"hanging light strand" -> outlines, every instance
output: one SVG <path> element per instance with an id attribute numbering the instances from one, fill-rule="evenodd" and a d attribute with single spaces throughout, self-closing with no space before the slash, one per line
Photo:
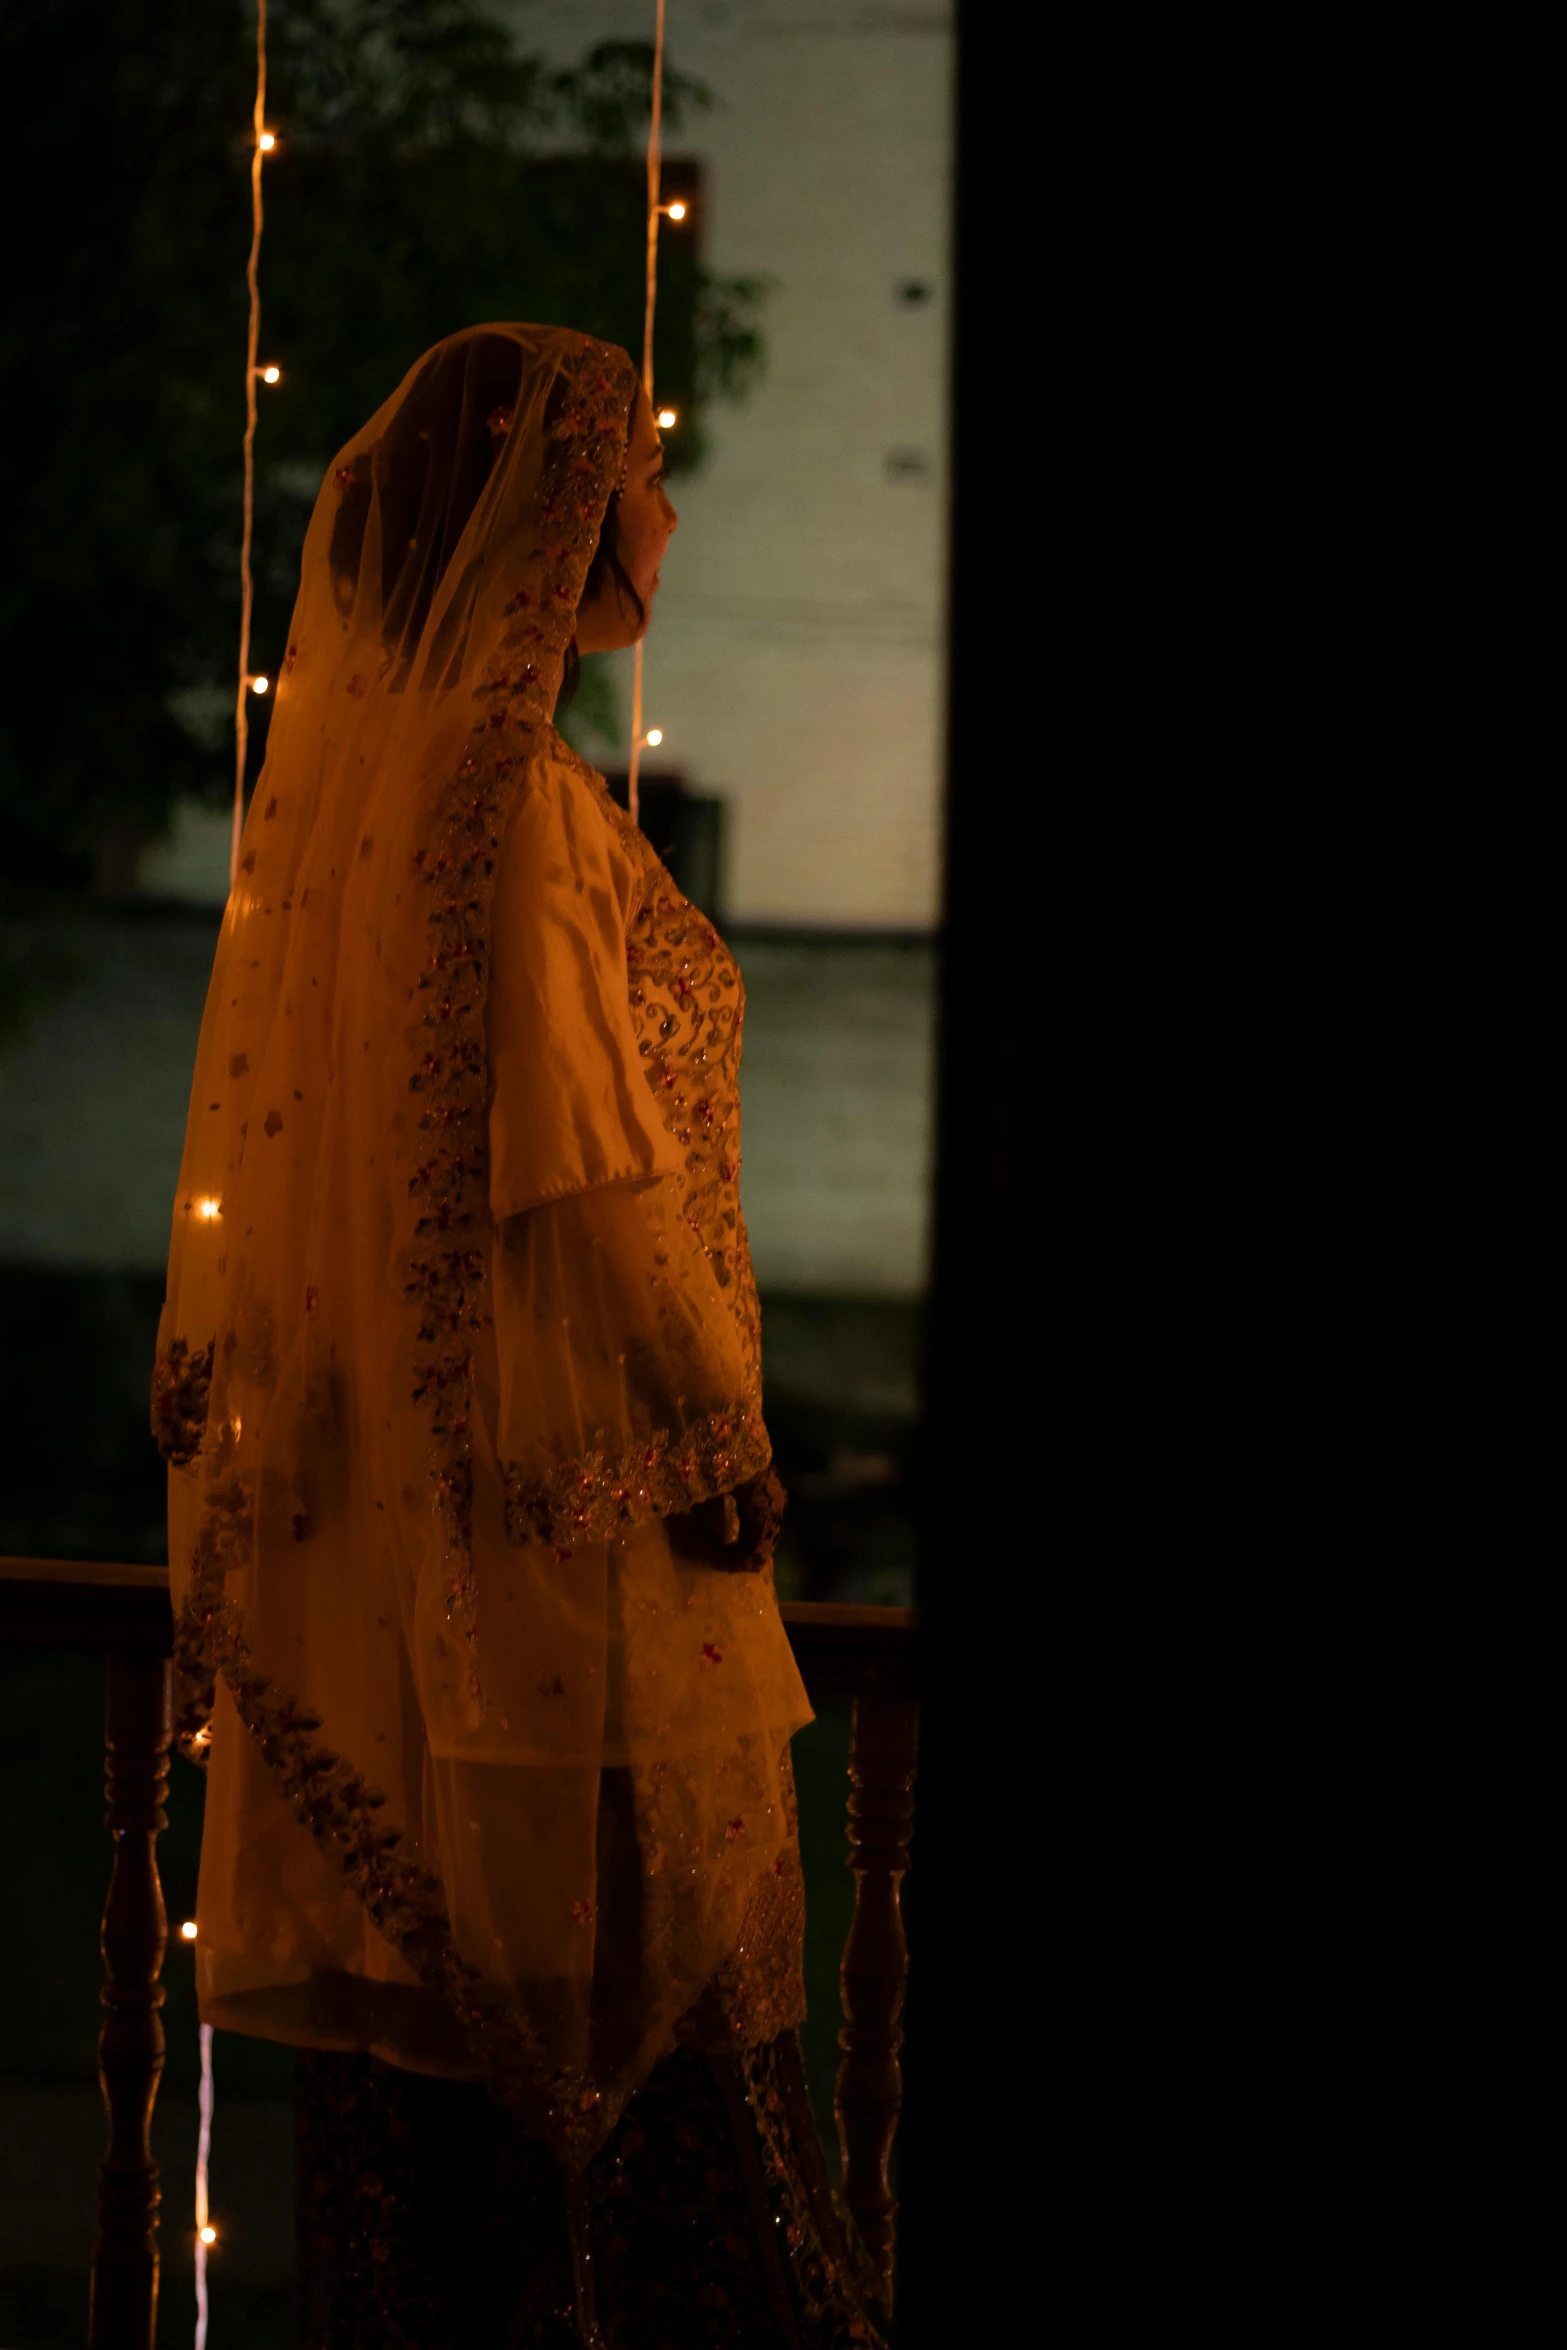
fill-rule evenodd
<path id="1" fill-rule="evenodd" d="M 662 82 L 665 19 L 665 0 L 657 0 L 655 43 L 647 165 L 646 273 L 642 386 L 644 398 L 651 408 L 653 393 L 653 343 L 656 299 L 658 227 L 660 212 Z"/>
<path id="2" fill-rule="evenodd" d="M 267 68 L 266 41 L 266 0 L 257 0 L 257 71 L 251 161 L 252 236 L 247 271 L 249 302 L 246 378 L 246 425 L 243 449 L 243 515 L 241 565 L 241 616 L 236 721 L 236 766 L 230 866 L 231 892 L 237 879 L 244 812 L 244 790 L 249 728 L 247 693 L 266 688 L 248 674 L 253 595 L 252 550 L 254 507 L 254 447 L 256 427 L 260 316 L 259 265 L 263 220 L 262 161 L 274 143 L 264 126 Z M 277 370 L 268 370 L 268 381 L 277 381 Z"/>
<path id="3" fill-rule="evenodd" d="M 216 2234 L 209 2221 L 209 2167 L 214 2100 L 212 2060 L 213 2027 L 204 2024 L 200 2028 L 201 2069 L 199 2107 L 199 2131 L 195 2181 L 196 2244 L 195 2249 L 195 2284 L 197 2315 L 194 2350 L 206 2350 L 209 2315 L 207 2277 L 208 2250 Z"/>
<path id="4" fill-rule="evenodd" d="M 650 129 L 647 153 L 646 268 L 642 395 L 651 413 L 653 397 L 653 354 L 657 275 L 657 250 L 660 204 L 662 83 L 666 0 L 657 0 Z M 643 735 L 644 638 L 639 635 L 634 648 L 632 729 L 629 760 L 628 807 L 633 824 L 639 822 L 639 780 Z"/>

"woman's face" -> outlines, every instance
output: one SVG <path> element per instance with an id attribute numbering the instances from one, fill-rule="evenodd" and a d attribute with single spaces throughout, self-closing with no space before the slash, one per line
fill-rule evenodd
<path id="1" fill-rule="evenodd" d="M 612 573 L 606 572 L 601 585 L 579 605 L 576 636 L 580 652 L 613 650 L 633 644 L 650 619 L 663 557 L 678 518 L 662 487 L 663 450 L 647 401 L 639 398 L 624 483 L 618 499 L 618 548 L 620 559 L 645 606 L 641 628 Z"/>

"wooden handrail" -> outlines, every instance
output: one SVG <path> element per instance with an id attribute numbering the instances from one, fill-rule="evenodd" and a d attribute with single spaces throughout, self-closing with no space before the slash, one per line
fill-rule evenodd
<path id="1" fill-rule="evenodd" d="M 173 1647 L 168 1568 L 155 1564 L 59 1560 L 0 1556 L 0 1636 L 15 1644 L 109 1651 L 121 1647 L 168 1654 Z M 779 1609 L 811 1698 L 916 1695 L 916 1610 L 903 1608 L 784 1601 Z"/>
<path id="2" fill-rule="evenodd" d="M 150 2350 L 157 2318 L 159 2185 L 148 2139 L 163 2062 L 161 1970 L 166 1926 L 155 1849 L 167 1772 L 172 1624 L 167 1568 L 154 1565 L 0 1557 L 0 1638 L 11 1644 L 95 1650 L 107 1656 L 107 1818 L 116 1854 L 103 1926 L 106 2019 L 99 2042 L 99 2073 L 110 2124 L 110 2148 L 100 2172 L 99 2223 L 93 2258 L 91 2350 Z M 839 1974 L 844 2019 L 834 2100 L 846 2203 L 858 2224 L 890 2302 L 896 2217 L 887 2171 L 901 2103 L 901 2012 L 909 1969 L 899 1897 L 912 1834 L 919 1717 L 917 1619 L 915 1610 L 786 1601 L 780 1611 L 810 1697 L 851 1699 L 848 1838 L 856 1904 Z"/>
<path id="3" fill-rule="evenodd" d="M 128 1647 L 170 1650 L 172 1639 L 168 1568 L 155 1564 L 59 1560 L 0 1556 L 0 1635 L 21 1644 L 97 1649 Z M 917 1618 L 914 1609 L 783 1601 L 780 1611 L 811 1697 L 914 1694 Z"/>
<path id="4" fill-rule="evenodd" d="M 914 1609 L 818 1603 L 782 1602 L 779 1610 L 812 1701 L 826 1697 L 914 1698 L 917 1694 L 917 1613 Z"/>
<path id="5" fill-rule="evenodd" d="M 172 1648 L 172 1620 L 167 1567 L 152 1565 L 0 1557 L 0 1635 L 8 1644 L 86 1649 L 105 1653 L 132 1652 L 168 1656 Z"/>

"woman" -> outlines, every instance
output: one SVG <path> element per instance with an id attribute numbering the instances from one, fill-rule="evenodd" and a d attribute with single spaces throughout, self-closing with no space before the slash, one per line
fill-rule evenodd
<path id="1" fill-rule="evenodd" d="M 273 721 L 207 1001 L 174 1225 L 153 1415 L 170 1464 L 170 1545 L 188 1752 L 210 1754 L 197 1955 L 204 2019 L 317 2053 L 301 2059 L 310 2343 L 873 2341 L 853 2247 L 827 2196 L 798 2068 L 803 1910 L 787 1740 L 810 1716 L 770 1586 L 780 1498 L 760 1409 L 759 1316 L 737 1191 L 740 980 L 726 949 L 549 721 L 577 652 L 631 643 L 644 627 L 675 516 L 662 491 L 658 439 L 625 354 L 565 330 L 480 327 L 437 346 L 339 457 L 316 504 Z M 697 2147 L 704 2186 L 673 2209 L 668 2181 Z"/>

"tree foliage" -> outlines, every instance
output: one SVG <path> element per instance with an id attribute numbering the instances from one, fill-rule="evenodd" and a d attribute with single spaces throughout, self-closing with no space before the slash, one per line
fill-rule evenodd
<path id="1" fill-rule="evenodd" d="M 249 0 L 12 0 L 1 37 L 13 175 L 12 298 L 0 320 L 0 384 L 12 452 L 2 489 L 9 560 L 0 589 L 0 854 L 11 872 L 85 879 L 117 837 L 155 837 L 183 795 L 222 795 L 237 625 L 254 14 Z M 569 68 L 524 54 L 478 0 L 271 0 L 269 115 L 280 141 L 266 167 L 262 358 L 284 366 L 284 384 L 262 394 L 257 473 L 255 666 L 269 668 L 284 637 L 309 505 L 330 458 L 434 340 L 479 319 L 526 318 L 573 325 L 640 351 L 648 44 L 602 43 Z M 656 382 L 682 412 L 672 462 L 698 460 L 704 403 L 740 394 L 760 361 L 760 280 L 716 279 L 700 267 L 690 240 L 666 234 L 662 248 Z M 666 73 L 666 121 L 673 131 L 708 99 L 698 84 Z"/>

